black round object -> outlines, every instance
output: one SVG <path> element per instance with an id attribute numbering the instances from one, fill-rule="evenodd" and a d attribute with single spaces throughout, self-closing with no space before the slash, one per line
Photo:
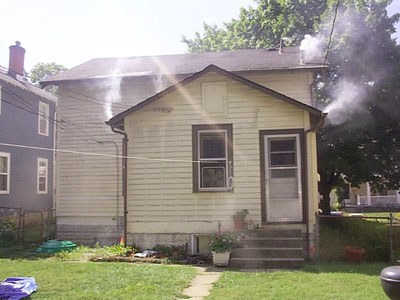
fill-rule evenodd
<path id="1" fill-rule="evenodd" d="M 382 288 L 388 297 L 392 300 L 400 300 L 400 266 L 391 266 L 382 270 L 380 275 Z"/>

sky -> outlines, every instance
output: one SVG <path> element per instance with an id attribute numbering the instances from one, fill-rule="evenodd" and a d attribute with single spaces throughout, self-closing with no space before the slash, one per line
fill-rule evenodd
<path id="1" fill-rule="evenodd" d="M 0 22 L 0 65 L 8 68 L 9 46 L 19 41 L 26 50 L 25 59 L 25 70 L 28 71 L 39 62 L 56 62 L 70 68 L 94 58 L 146 55 L 156 55 L 185 53 L 187 49 L 185 44 L 181 42 L 182 35 L 193 39 L 195 31 L 202 32 L 203 23 L 220 25 L 238 17 L 240 7 L 257 6 L 254 0 L 107 0 L 34 0 L 0 0 L 2 15 Z M 394 0 L 389 9 L 389 15 L 400 11 L 400 0 Z M 397 29 L 397 40 L 400 41 L 400 29 Z"/>

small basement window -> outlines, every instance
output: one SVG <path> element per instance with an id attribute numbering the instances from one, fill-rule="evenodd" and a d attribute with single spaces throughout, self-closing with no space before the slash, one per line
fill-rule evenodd
<path id="1" fill-rule="evenodd" d="M 210 252 L 208 244 L 212 237 L 212 235 L 208 234 L 193 234 L 191 237 L 191 250 L 192 254 L 206 254 Z"/>

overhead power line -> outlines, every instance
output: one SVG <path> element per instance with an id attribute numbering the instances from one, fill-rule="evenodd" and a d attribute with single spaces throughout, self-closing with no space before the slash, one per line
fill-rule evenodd
<path id="1" fill-rule="evenodd" d="M 20 148 L 30 149 L 37 150 L 52 151 L 64 153 L 78 154 L 81 155 L 96 156 L 114 158 L 121 158 L 141 160 L 149 161 L 162 162 L 188 163 L 198 163 L 201 161 L 188 160 L 170 159 L 156 158 L 152 158 L 136 156 L 129 156 L 115 155 L 103 153 L 98 153 L 78 151 L 72 150 L 60 149 L 56 149 L 40 147 L 17 144 L 0 143 L 0 145 L 5 146 Z M 207 164 L 213 163 L 220 164 L 220 162 L 207 161 Z"/>
<path id="2" fill-rule="evenodd" d="M 327 50 L 325 55 L 324 64 L 325 65 L 327 61 L 329 52 L 330 51 L 330 47 L 332 42 L 333 32 L 334 34 L 334 29 L 337 17 L 339 5 L 340 5 L 340 0 L 338 0 L 336 4 L 335 10 L 334 13 L 334 17 L 332 23 L 331 30 L 327 47 Z"/>

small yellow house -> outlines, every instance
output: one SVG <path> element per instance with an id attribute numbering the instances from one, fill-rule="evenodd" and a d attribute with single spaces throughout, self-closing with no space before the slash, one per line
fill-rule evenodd
<path id="1" fill-rule="evenodd" d="M 210 234 L 233 230 L 233 214 L 244 209 L 250 211 L 246 221 L 270 232 L 271 236 L 260 247 L 269 252 L 266 256 L 276 256 L 276 248 L 296 247 L 293 251 L 311 250 L 314 244 L 315 214 L 318 208 L 316 145 L 315 133 L 322 124 L 324 116 L 314 105 L 313 92 L 315 73 L 327 67 L 322 57 L 307 61 L 299 47 L 284 47 L 280 49 L 252 49 L 202 53 L 93 59 L 43 81 L 41 86 L 58 85 L 57 119 L 64 125 L 57 131 L 57 147 L 61 150 L 56 153 L 56 188 L 57 238 L 71 240 L 84 244 L 116 244 L 123 235 L 127 242 L 146 248 L 159 244 L 186 244 L 192 252 L 207 252 L 204 242 Z M 276 233 L 272 230 L 286 230 L 284 234 L 295 235 L 273 244 Z"/>
<path id="2" fill-rule="evenodd" d="M 133 242 L 143 247 L 150 247 L 157 243 L 180 244 L 188 243 L 193 247 L 199 247 L 193 237 L 233 230 L 232 216 L 236 212 L 246 208 L 250 212 L 247 219 L 264 228 L 300 229 L 304 236 L 312 237 L 318 205 L 318 184 L 316 142 L 315 132 L 323 123 L 324 115 L 318 109 L 277 92 L 243 77 L 213 65 L 209 66 L 115 116 L 106 123 L 116 131 L 126 133 L 127 179 L 127 242 Z M 314 242 L 308 239 L 310 250 Z"/>

